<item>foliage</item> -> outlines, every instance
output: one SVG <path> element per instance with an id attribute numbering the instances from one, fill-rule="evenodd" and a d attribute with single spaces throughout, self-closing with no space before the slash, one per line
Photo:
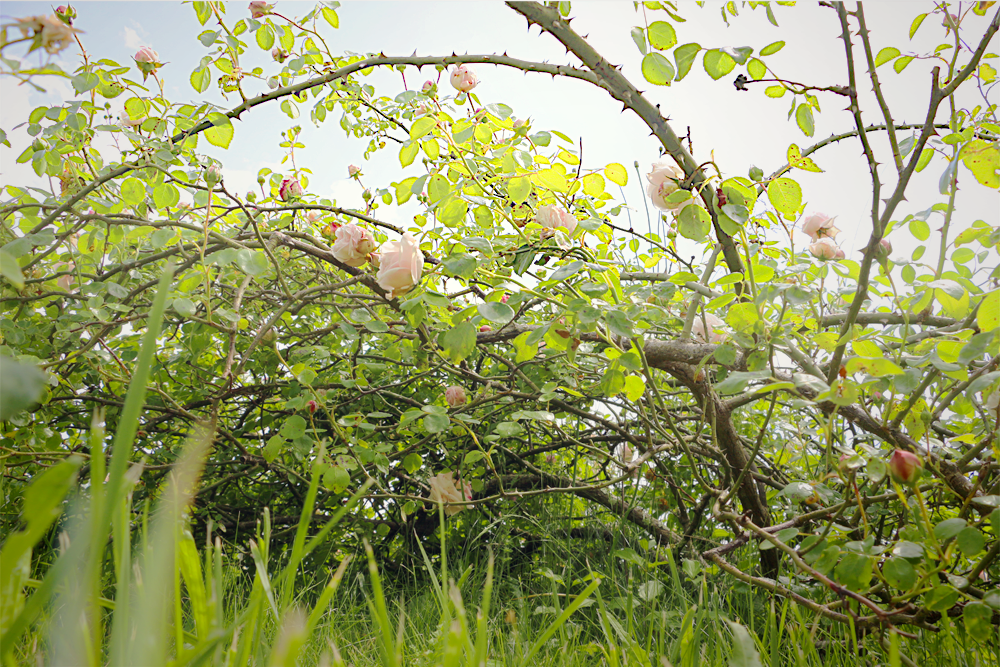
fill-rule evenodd
<path id="1" fill-rule="evenodd" d="M 573 572 L 526 569 L 553 582 L 551 617 L 509 655 L 525 665 L 553 639 L 588 646 L 608 664 L 648 664 L 652 654 L 696 665 L 706 628 L 728 628 L 733 640 L 704 646 L 732 664 L 824 664 L 825 656 L 852 657 L 860 641 L 898 665 L 904 641 L 940 642 L 996 662 L 1000 511 L 997 429 L 1000 418 L 1000 220 L 957 221 L 959 189 L 1000 187 L 990 42 L 1000 27 L 998 12 L 980 35 L 961 27 L 994 3 L 978 2 L 954 17 L 939 8 L 912 21 L 911 38 L 927 17 L 943 17 L 953 42 L 914 56 L 873 42 L 862 7 L 828 6 L 845 48 L 846 85 L 816 86 L 784 80 L 766 64 L 785 42 L 734 48 L 684 42 L 684 21 L 673 3 L 642 2 L 647 24 L 632 30 L 646 83 L 678 87 L 698 61 L 713 80 L 736 74 L 736 92 L 792 98 L 788 116 L 810 138 L 822 98 L 848 104 L 856 125 L 808 147 L 788 146 L 787 164 L 770 173 L 693 156 L 655 105 L 569 26 L 570 3 L 509 2 L 509 6 L 577 56 L 578 66 L 531 62 L 504 55 L 403 56 L 336 54 L 322 35 L 340 27 L 336 3 L 324 3 L 294 21 L 266 3 L 251 3 L 254 18 L 229 19 L 222 3 L 193 2 L 208 53 L 189 80 L 199 94 L 213 85 L 244 100 L 232 109 L 165 99 L 153 50 L 137 53 L 136 68 L 85 55 L 76 72 L 14 60 L 18 45 L 54 52 L 76 32 L 44 33 L 76 13 L 3 29 L 3 75 L 31 82 L 67 75 L 78 96 L 29 114 L 32 144 L 19 158 L 59 189 L 4 183 L 0 256 L 3 384 L 4 527 L 0 656 L 31 657 L 30 632 L 43 636 L 49 661 L 85 654 L 90 662 L 289 664 L 316 636 L 354 554 L 369 563 L 363 594 L 382 664 L 403 663 L 405 622 L 381 587 L 385 571 L 422 574 L 440 618 L 425 659 L 474 664 L 501 650 L 489 631 L 493 564 L 476 569 L 478 616 L 465 607 L 470 571 L 451 581 L 448 544 L 485 545 L 529 562 L 551 534 L 603 548 L 600 569 L 572 558 Z M 416 90 L 379 91 L 363 78 L 371 69 L 486 65 L 577 79 L 606 91 L 649 126 L 665 157 L 649 176 L 649 192 L 666 235 L 625 227 L 612 187 L 630 178 L 622 164 L 585 166 L 577 141 L 557 130 L 532 127 L 503 102 L 478 99 L 475 75 L 441 76 Z M 807 215 L 797 171 L 819 173 L 823 147 L 856 140 L 871 171 L 870 237 L 860 261 L 842 257 L 832 220 Z M 369 141 L 363 158 L 398 152 L 399 180 L 366 185 L 364 211 L 318 195 L 295 158 L 305 115 Z M 287 172 L 259 171 L 259 193 L 232 192 L 218 163 L 199 152 L 200 139 L 222 150 L 247 139 L 232 121 L 277 104 L 290 119 L 282 142 Z M 925 119 L 896 119 L 879 79 L 933 62 Z M 665 587 L 676 623 L 659 625 L 670 646 L 634 639 L 632 600 L 654 605 Z M 914 172 L 941 165 L 940 202 L 922 213 L 900 214 Z M 616 605 L 627 599 L 626 629 L 602 584 L 624 567 L 644 578 L 614 585 Z M 274 72 L 241 69 L 240 58 L 254 48 L 273 53 Z M 708 601 L 747 594 L 749 611 L 706 612 Z M 390 205 L 415 213 L 406 230 L 381 219 Z M 107 163 L 93 143 L 113 135 L 120 157 Z M 243 88 L 255 79 L 272 83 L 270 92 L 248 99 Z M 327 582 L 298 579 L 337 563 Z M 864 108 L 858 90 L 873 88 L 878 108 Z M 906 259 L 891 248 L 930 240 Z M 106 110 L 108 99 L 125 101 L 117 122 Z M 725 4 L 722 19 L 740 21 L 736 3 Z M 770 3 L 747 5 L 778 23 Z M 254 574 L 240 596 L 240 562 Z M 983 103 L 966 109 L 958 95 L 978 95 Z M 877 133 L 889 140 L 885 155 L 868 138 Z M 796 246 L 808 221 L 812 245 Z M 786 637 L 802 650 L 779 655 Z"/>

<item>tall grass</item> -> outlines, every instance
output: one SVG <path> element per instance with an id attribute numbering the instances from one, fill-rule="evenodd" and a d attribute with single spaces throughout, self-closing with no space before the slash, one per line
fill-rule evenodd
<path id="1" fill-rule="evenodd" d="M 74 456 L 40 474 L 24 492 L 22 530 L 6 536 L 0 554 L 0 657 L 4 665 L 364 665 L 518 665 L 658 665 L 814 666 L 827 665 L 998 665 L 996 637 L 974 641 L 945 617 L 938 632 L 921 632 L 911 641 L 893 631 L 858 637 L 847 627 L 827 624 L 793 604 L 717 580 L 711 568 L 690 559 L 679 564 L 669 551 L 608 547 L 589 553 L 558 537 L 543 544 L 528 563 L 498 562 L 490 551 L 451 544 L 442 506 L 439 552 L 435 561 L 420 544 L 420 566 L 386 580 L 367 541 L 358 553 L 344 555 L 331 572 L 303 569 L 306 561 L 370 487 L 364 483 L 323 527 L 309 534 L 325 452 L 317 443 L 311 477 L 289 553 L 273 555 L 270 515 L 264 508 L 249 548 L 253 577 L 244 576 L 236 553 L 217 539 L 199 548 L 189 529 L 189 511 L 213 437 L 213 426 L 205 423 L 191 434 L 152 506 L 132 507 L 131 492 L 141 469 L 130 460 L 171 276 L 169 269 L 161 280 L 106 468 L 102 416 L 95 415 L 91 436 L 90 483 L 84 489 L 74 483 L 84 460 Z M 641 545 L 641 538 L 619 523 L 622 544 Z M 45 548 L 56 525 L 58 547 Z"/>

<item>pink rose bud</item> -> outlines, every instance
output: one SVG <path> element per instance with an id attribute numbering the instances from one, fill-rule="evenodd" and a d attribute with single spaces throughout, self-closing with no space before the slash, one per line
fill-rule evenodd
<path id="1" fill-rule="evenodd" d="M 908 451 L 896 449 L 891 456 L 888 465 L 889 472 L 893 480 L 900 484 L 911 485 L 915 483 L 918 478 L 923 465 L 921 459 L 916 455 Z"/>
<path id="2" fill-rule="evenodd" d="M 505 304 L 509 301 L 510 295 L 508 294 L 504 294 L 501 298 L 501 303 L 505 303 Z"/>
<path id="3" fill-rule="evenodd" d="M 421 89 L 423 93 L 427 94 L 433 91 L 436 84 L 433 80 L 428 80 L 423 83 L 422 89 Z"/>
<path id="4" fill-rule="evenodd" d="M 144 80 L 150 74 L 160 67 L 163 66 L 156 51 L 147 46 L 142 46 L 135 55 L 134 59 L 138 67 L 144 76 Z"/>
<path id="5" fill-rule="evenodd" d="M 651 170 L 646 176 L 648 182 L 647 189 L 647 194 L 655 207 L 661 210 L 671 210 L 677 212 L 685 203 L 669 203 L 665 199 L 681 188 L 679 183 L 685 179 L 685 173 L 679 167 L 666 161 L 660 161 L 652 165 Z"/>
<path id="6" fill-rule="evenodd" d="M 492 328 L 488 325 L 484 325 L 480 326 L 479 331 L 484 333 L 492 331 Z"/>
<path id="7" fill-rule="evenodd" d="M 350 177 L 354 177 L 361 173 L 361 168 L 353 164 L 348 166 L 348 172 Z"/>
<path id="8" fill-rule="evenodd" d="M 466 392 L 463 387 L 455 385 L 448 387 L 445 392 L 445 399 L 450 408 L 459 408 L 467 402 Z"/>
<path id="9" fill-rule="evenodd" d="M 318 407 L 317 402 L 314 400 L 310 400 L 307 404 L 308 409 L 310 413 L 311 414 L 315 413 Z"/>
<path id="10" fill-rule="evenodd" d="M 279 188 L 279 199 L 286 202 L 296 199 L 302 196 L 303 192 L 301 185 L 297 179 L 291 178 L 293 179 L 283 179 Z"/>
<path id="11" fill-rule="evenodd" d="M 277 62 L 282 63 L 290 56 L 289 52 L 278 46 L 275 46 L 271 51 L 272 58 Z"/>
<path id="12" fill-rule="evenodd" d="M 425 104 L 421 104 L 415 109 L 414 114 L 416 116 L 424 115 L 430 112 L 433 109 L 429 105 Z"/>
<path id="13" fill-rule="evenodd" d="M 417 241 L 410 233 L 404 233 L 400 241 L 391 241 L 384 244 L 379 254 L 379 267 L 376 279 L 379 286 L 389 294 L 390 298 L 395 298 L 410 291 L 421 279 L 424 258 Z"/>
<path id="14" fill-rule="evenodd" d="M 375 250 L 375 239 L 369 231 L 353 223 L 349 223 L 340 227 L 336 232 L 336 240 L 332 249 L 334 257 L 348 266 L 360 267 L 368 260 L 368 256 Z"/>
<path id="15" fill-rule="evenodd" d="M 513 128 L 517 129 L 525 125 L 526 121 L 522 119 L 518 119 L 513 122 Z"/>
<path id="16" fill-rule="evenodd" d="M 843 252 L 830 237 L 822 237 L 814 243 L 810 244 L 809 251 L 813 256 L 824 260 L 839 259 L 843 259 L 845 256 Z"/>
<path id="17" fill-rule="evenodd" d="M 220 168 L 217 164 L 213 164 L 206 168 L 204 175 L 206 181 L 211 187 L 222 181 L 222 173 Z"/>
<path id="18" fill-rule="evenodd" d="M 825 238 L 834 238 L 841 231 L 833 225 L 835 219 L 820 213 L 815 213 L 802 221 L 802 231 L 815 241 Z"/>
<path id="19" fill-rule="evenodd" d="M 61 21 L 67 25 L 72 26 L 74 20 L 77 16 L 76 10 L 70 5 L 60 5 L 55 10 L 55 14 Z"/>
<path id="20" fill-rule="evenodd" d="M 473 89 L 479 84 L 479 80 L 474 70 L 468 65 L 463 65 L 458 66 L 453 69 L 450 75 L 450 83 L 456 90 L 467 93 Z"/>
<path id="21" fill-rule="evenodd" d="M 261 18 L 272 13 L 274 5 L 266 3 L 262 0 L 255 0 L 250 2 L 248 6 L 252 18 L 257 19 Z"/>

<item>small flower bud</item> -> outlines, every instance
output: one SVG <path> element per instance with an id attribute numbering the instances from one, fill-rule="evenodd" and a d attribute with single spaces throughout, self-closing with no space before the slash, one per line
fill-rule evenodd
<path id="1" fill-rule="evenodd" d="M 348 168 L 348 172 L 350 177 L 355 177 L 361 173 L 361 168 L 355 165 L 351 164 Z"/>
<path id="2" fill-rule="evenodd" d="M 248 6 L 252 18 L 257 19 L 261 18 L 272 13 L 274 5 L 266 3 L 262 0 L 255 0 L 250 2 Z"/>
<path id="3" fill-rule="evenodd" d="M 893 453 L 888 463 L 889 473 L 893 480 L 900 484 L 911 485 L 915 483 L 919 477 L 923 465 L 921 459 L 916 455 L 907 451 L 896 449 Z"/>
<path id="4" fill-rule="evenodd" d="M 222 173 L 220 168 L 217 164 L 212 164 L 205 170 L 204 175 L 206 181 L 211 187 L 222 181 Z"/>
<path id="5" fill-rule="evenodd" d="M 308 410 L 310 414 L 314 414 L 317 410 L 318 406 L 316 401 L 314 400 L 310 400 L 307 404 Z"/>

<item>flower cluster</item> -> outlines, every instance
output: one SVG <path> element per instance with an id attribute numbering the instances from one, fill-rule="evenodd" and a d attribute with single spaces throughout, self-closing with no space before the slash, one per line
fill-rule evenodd
<path id="1" fill-rule="evenodd" d="M 814 241 L 809 246 L 809 252 L 815 257 L 826 260 L 845 259 L 845 254 L 833 239 L 842 231 L 834 226 L 835 218 L 819 213 L 815 213 L 802 221 L 801 230 Z"/>
<path id="2" fill-rule="evenodd" d="M 359 267 L 366 263 L 375 249 L 375 239 L 369 231 L 353 223 L 339 226 L 336 231 L 336 240 L 333 246 L 333 253 L 336 259 L 351 267 Z"/>

